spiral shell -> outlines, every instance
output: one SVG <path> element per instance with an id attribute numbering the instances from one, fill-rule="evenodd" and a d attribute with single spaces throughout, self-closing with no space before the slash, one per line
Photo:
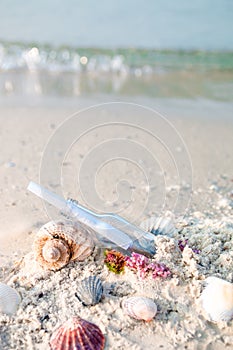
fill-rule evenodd
<path id="1" fill-rule="evenodd" d="M 209 276 L 206 280 L 207 285 L 203 291 L 201 295 L 201 300 L 202 306 L 211 321 L 217 322 L 222 321 L 230 321 L 233 317 L 233 284 L 222 279 L 213 276 Z"/>
<path id="2" fill-rule="evenodd" d="M 75 295 L 85 306 L 94 305 L 100 302 L 100 300 L 103 294 L 103 286 L 101 281 L 99 277 L 95 276 L 91 276 L 87 278 L 86 278 L 79 283 L 77 291 Z"/>
<path id="3" fill-rule="evenodd" d="M 0 284 L 0 312 L 3 313 L 10 315 L 14 314 L 17 310 L 18 306 L 21 301 L 21 298 L 17 291 L 14 289 L 5 284 L 1 283 Z"/>
<path id="4" fill-rule="evenodd" d="M 142 320 L 149 321 L 153 319 L 157 312 L 157 307 L 153 300 L 149 298 L 134 296 L 136 297 L 131 297 L 127 299 L 125 299 L 122 303 L 122 307 L 125 313 L 130 316 L 138 320 Z"/>
<path id="5" fill-rule="evenodd" d="M 151 217 L 143 221 L 140 226 L 144 231 L 153 233 L 155 235 L 164 235 L 173 236 L 177 231 L 172 218 L 164 216 L 165 217 Z"/>
<path id="6" fill-rule="evenodd" d="M 100 350 L 104 349 L 105 340 L 104 336 L 98 326 L 85 320 L 78 317 L 73 317 L 67 321 L 54 332 L 51 337 L 50 342 L 51 350 Z"/>
<path id="7" fill-rule="evenodd" d="M 34 240 L 33 247 L 35 257 L 38 262 L 43 268 L 51 270 L 58 270 L 70 262 L 74 260 L 82 261 L 91 254 L 94 246 L 92 238 L 92 232 L 78 224 L 72 224 L 69 222 L 57 222 L 51 221 L 41 227 Z"/>

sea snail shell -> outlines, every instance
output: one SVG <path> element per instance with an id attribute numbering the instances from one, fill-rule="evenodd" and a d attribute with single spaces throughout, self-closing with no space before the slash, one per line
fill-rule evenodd
<path id="1" fill-rule="evenodd" d="M 92 238 L 92 232 L 85 227 L 78 224 L 72 224 L 71 222 L 59 221 L 60 222 L 51 221 L 41 227 L 36 236 L 33 245 L 33 250 L 37 261 L 43 268 L 56 271 L 60 269 L 71 261 L 75 260 L 82 261 L 92 253 L 94 245 Z"/>

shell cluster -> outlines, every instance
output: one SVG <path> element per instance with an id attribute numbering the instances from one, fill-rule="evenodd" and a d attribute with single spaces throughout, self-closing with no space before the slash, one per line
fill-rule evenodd
<path id="1" fill-rule="evenodd" d="M 71 261 L 75 260 L 82 261 L 92 253 L 94 245 L 91 232 L 86 228 L 78 224 L 74 225 L 69 222 L 60 221 L 58 222 L 51 221 L 41 227 L 34 240 L 33 248 L 36 260 L 43 268 L 51 270 L 58 270 L 69 263 Z"/>
<path id="2" fill-rule="evenodd" d="M 21 301 L 21 298 L 19 294 L 16 290 L 5 284 L 1 283 L 0 284 L 0 312 L 6 314 L 11 315 L 15 313 Z"/>
<path id="3" fill-rule="evenodd" d="M 75 260 L 82 261 L 88 257 L 92 252 L 94 247 L 93 236 L 93 232 L 88 228 L 79 224 L 73 224 L 68 221 L 51 221 L 41 227 L 36 236 L 33 245 L 33 252 L 35 259 L 42 268 L 55 271 L 59 270 L 70 262 Z M 57 328 L 53 333 L 50 339 L 49 345 L 51 350 L 104 350 L 105 338 L 102 332 L 98 326 L 79 317 L 73 317 L 68 320 Z M 125 314 L 137 320 L 151 321 L 155 316 L 157 312 L 157 307 L 152 299 L 140 296 L 135 296 L 124 299 L 121 305 Z M 75 295 L 82 303 L 85 306 L 90 306 L 98 304 L 101 300 L 104 288 L 101 279 L 97 276 L 90 276 L 78 282 Z M 8 314 L 15 313 L 21 300 L 20 295 L 12 288 L 0 282 L 0 312 Z M 155 234 L 167 234 L 176 229 L 168 218 L 152 218 L 148 221 L 143 223 L 141 226 L 144 230 L 149 231 Z M 161 265 L 149 262 L 148 258 L 132 252 L 134 260 L 130 262 L 136 266 L 142 264 L 146 274 L 150 270 L 156 271 L 160 276 L 164 271 L 165 267 Z M 106 260 L 119 270 L 119 263 L 121 268 L 125 266 L 127 259 L 128 265 L 130 258 L 126 259 L 121 253 L 113 251 L 107 251 Z"/>
<path id="4" fill-rule="evenodd" d="M 73 317 L 67 321 L 56 330 L 52 335 L 50 340 L 50 344 L 51 350 L 100 350 L 104 349 L 105 340 L 104 336 L 102 332 L 98 326 L 92 323 L 78 317 Z"/>
<path id="5" fill-rule="evenodd" d="M 206 286 L 201 295 L 201 300 L 202 306 L 211 321 L 217 322 L 222 321 L 230 321 L 233 317 L 233 284 L 222 279 L 212 276 L 211 276 L 206 279 Z"/>
<path id="6" fill-rule="evenodd" d="M 77 290 L 75 294 L 78 299 L 86 306 L 94 305 L 100 302 L 101 299 L 103 294 L 103 285 L 99 277 L 95 276 L 91 276 L 87 278 L 86 278 L 79 283 Z"/>
<path id="7" fill-rule="evenodd" d="M 122 307 L 125 313 L 135 319 L 140 320 L 150 321 L 153 319 L 157 312 L 157 307 L 153 300 L 149 298 L 143 297 L 135 296 L 125 299 L 122 303 Z"/>
<path id="8" fill-rule="evenodd" d="M 147 232 L 150 232 L 155 235 L 164 235 L 173 236 L 176 232 L 176 228 L 175 226 L 172 218 L 164 216 L 165 217 L 151 217 L 143 221 L 140 226 L 141 228 L 142 229 Z"/>

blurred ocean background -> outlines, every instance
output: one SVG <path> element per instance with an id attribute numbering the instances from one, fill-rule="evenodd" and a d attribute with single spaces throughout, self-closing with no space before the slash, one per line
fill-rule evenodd
<path id="1" fill-rule="evenodd" d="M 193 3 L 183 0 L 169 1 L 159 0 L 109 1 L 105 0 L 98 2 L 91 0 L 86 2 L 77 0 L 41 0 L 37 2 L 18 0 L 0 1 L 0 102 L 5 103 L 25 99 L 30 103 L 36 103 L 45 97 L 61 97 L 76 98 L 81 96 L 110 95 L 121 98 L 128 97 L 135 100 L 138 96 L 153 98 L 198 99 L 231 103 L 233 98 L 233 2 L 229 0 L 197 0 Z"/>

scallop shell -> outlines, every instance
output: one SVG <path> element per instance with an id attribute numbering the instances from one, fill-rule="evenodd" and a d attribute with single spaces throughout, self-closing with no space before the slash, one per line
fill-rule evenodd
<path id="1" fill-rule="evenodd" d="M 207 286 L 206 286 L 201 295 L 201 300 L 202 306 L 211 321 L 216 321 L 214 322 L 223 321 L 230 321 L 233 317 L 233 284 L 217 277 L 211 276 L 206 279 Z"/>
<path id="2" fill-rule="evenodd" d="M 149 232 L 150 232 L 155 235 L 164 235 L 173 236 L 177 231 L 172 218 L 164 216 L 165 217 L 151 217 L 143 221 L 140 226 L 144 231 Z"/>
<path id="3" fill-rule="evenodd" d="M 142 320 L 149 321 L 153 319 L 157 312 L 157 307 L 153 300 L 149 298 L 144 297 L 140 297 L 134 296 L 136 297 L 131 297 L 127 299 L 125 299 L 122 303 L 122 307 L 125 313 L 130 316 L 138 320 Z"/>
<path id="4" fill-rule="evenodd" d="M 17 291 L 14 289 L 5 284 L 1 283 L 0 284 L 0 312 L 10 315 L 14 314 L 17 310 L 19 304 L 21 300 L 21 298 Z"/>
<path id="5" fill-rule="evenodd" d="M 58 270 L 70 262 L 74 260 L 82 261 L 92 253 L 94 245 L 92 238 L 92 232 L 83 226 L 76 224 L 75 225 L 69 222 L 57 222 L 51 221 L 41 227 L 34 240 L 33 249 L 36 259 L 43 268 L 51 270 Z"/>
<path id="6" fill-rule="evenodd" d="M 54 332 L 51 337 L 50 342 L 51 350 L 100 350 L 104 349 L 105 340 L 104 336 L 98 326 L 85 320 L 78 317 L 73 317 L 67 321 Z"/>
<path id="7" fill-rule="evenodd" d="M 103 286 L 101 281 L 99 277 L 95 276 L 91 276 L 87 278 L 86 278 L 80 282 L 77 291 L 75 295 L 85 306 L 94 305 L 100 302 L 100 300 L 103 294 Z"/>

